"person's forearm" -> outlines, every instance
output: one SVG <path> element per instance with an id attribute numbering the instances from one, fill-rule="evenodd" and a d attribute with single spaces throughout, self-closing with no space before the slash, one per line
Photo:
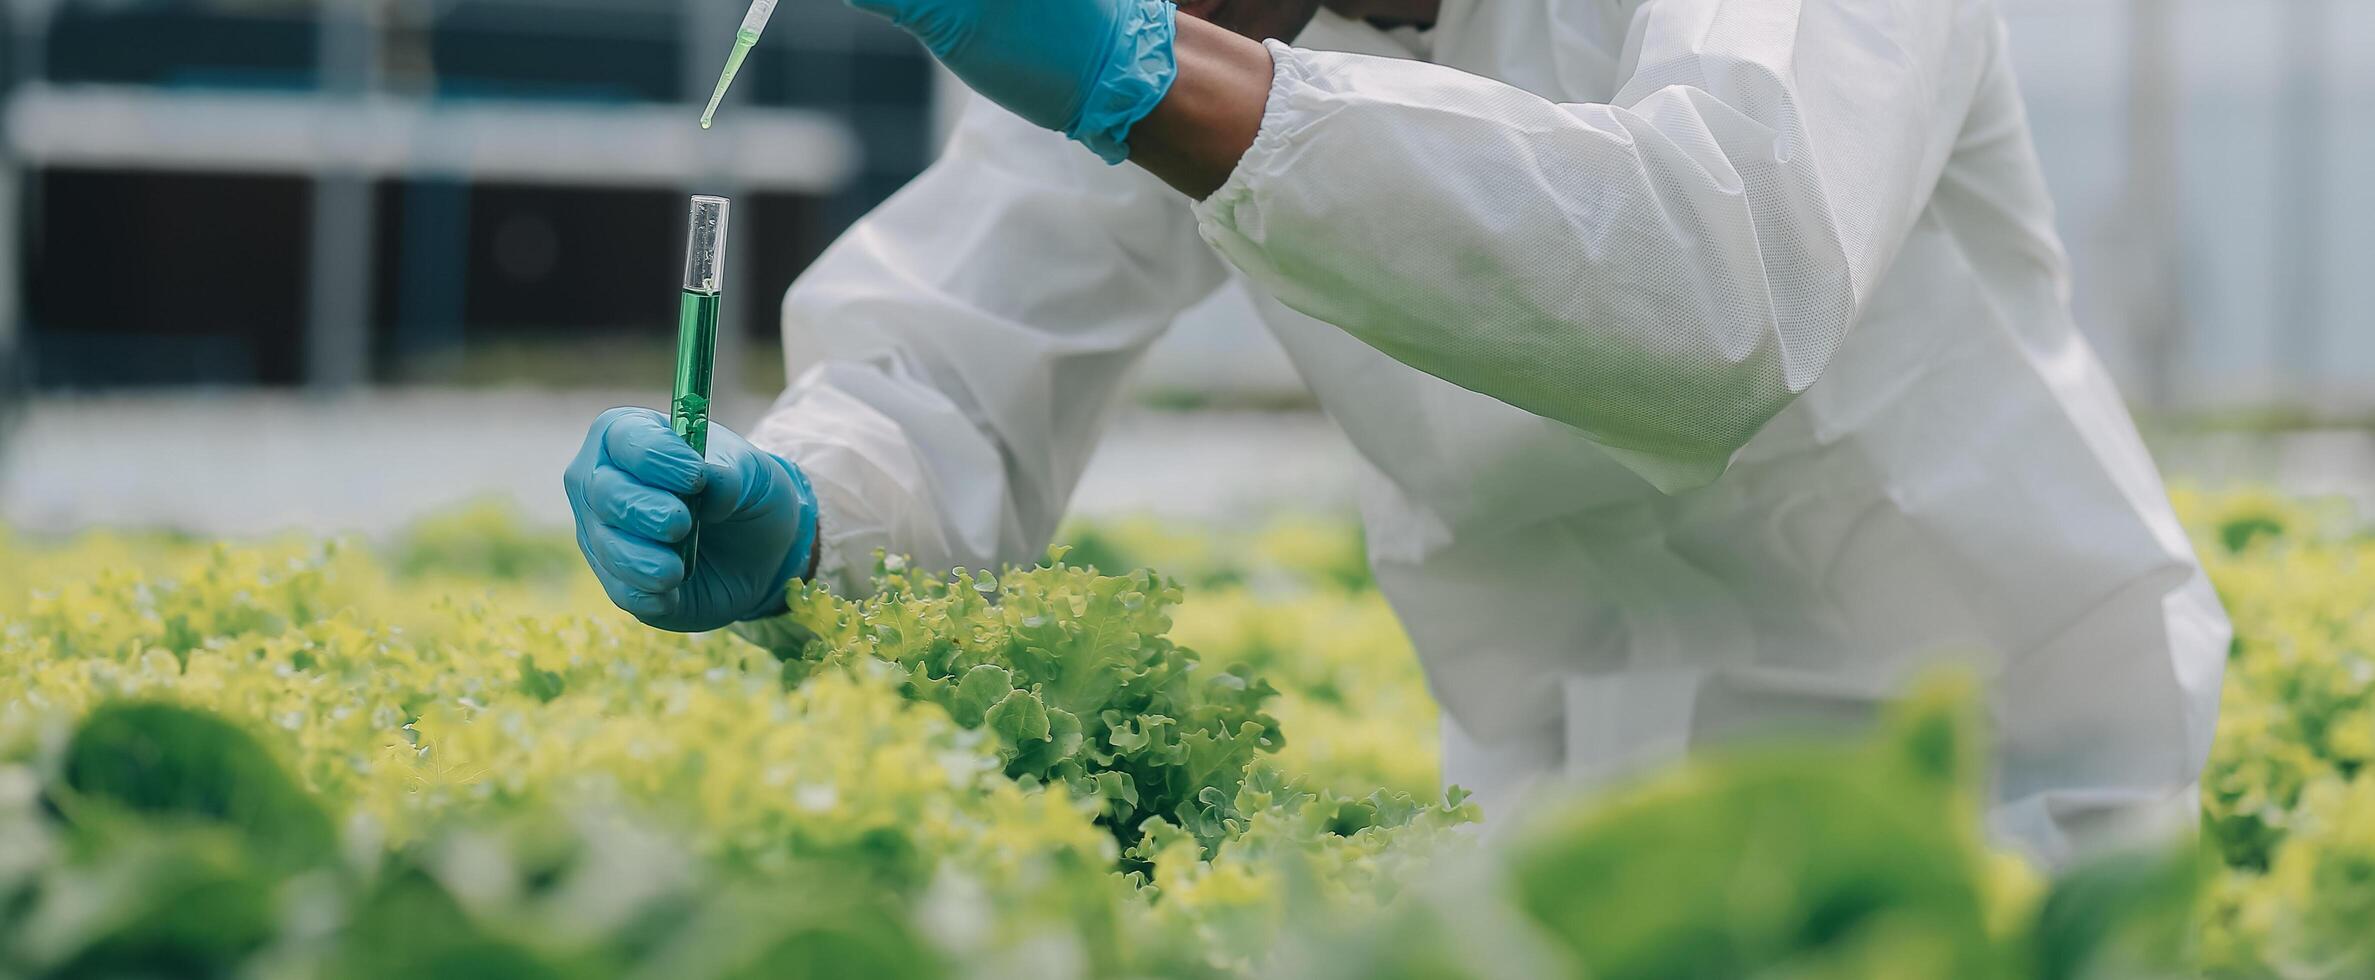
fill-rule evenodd
<path id="1" fill-rule="evenodd" d="M 1258 134 L 1272 79 L 1272 57 L 1261 43 L 1185 14 L 1177 19 L 1175 43 L 1178 71 L 1172 86 L 1153 112 L 1134 126 L 1129 134 L 1130 160 L 1190 197 L 1201 199 L 1222 186 Z"/>

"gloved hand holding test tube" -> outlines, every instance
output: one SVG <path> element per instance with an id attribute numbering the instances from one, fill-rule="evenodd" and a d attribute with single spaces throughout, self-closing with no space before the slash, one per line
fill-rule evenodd
<path id="1" fill-rule="evenodd" d="M 700 632 L 781 613 L 788 581 L 811 575 L 817 561 L 818 507 L 814 491 L 795 462 L 754 445 L 726 426 L 711 424 L 712 381 L 730 202 L 720 196 L 692 197 L 680 308 L 678 355 L 672 396 L 667 413 L 639 407 L 614 407 L 597 417 L 563 476 L 583 555 L 612 602 L 648 625 L 679 632 Z"/>

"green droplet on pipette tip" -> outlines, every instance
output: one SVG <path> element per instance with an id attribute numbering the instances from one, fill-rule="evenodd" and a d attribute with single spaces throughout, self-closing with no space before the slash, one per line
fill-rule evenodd
<path id="1" fill-rule="evenodd" d="M 758 32 L 746 29 L 737 31 L 735 42 L 720 77 L 704 110 L 700 122 L 701 128 L 708 129 L 712 126 L 714 114 L 747 55 L 759 38 Z"/>

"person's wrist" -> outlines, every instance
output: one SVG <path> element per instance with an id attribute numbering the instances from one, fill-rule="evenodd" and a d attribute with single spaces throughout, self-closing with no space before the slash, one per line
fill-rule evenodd
<path id="1" fill-rule="evenodd" d="M 1131 130 L 1130 160 L 1192 198 L 1201 200 L 1223 185 L 1259 134 L 1275 68 L 1265 45 L 1194 17 L 1179 19 L 1175 46 L 1176 78 L 1159 104 Z"/>

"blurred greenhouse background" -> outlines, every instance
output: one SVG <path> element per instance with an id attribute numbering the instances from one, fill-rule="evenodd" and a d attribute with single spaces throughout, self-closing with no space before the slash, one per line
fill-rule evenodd
<path id="1" fill-rule="evenodd" d="M 158 523 L 211 532 L 385 528 L 464 497 L 509 495 L 539 519 L 563 519 L 557 474 L 590 417 L 611 403 L 659 404 L 667 386 L 683 195 L 721 192 L 737 199 L 718 419 L 744 426 L 783 381 L 774 314 L 780 292 L 834 235 L 929 161 L 953 91 L 905 36 L 835 0 L 787 0 L 710 134 L 694 128 L 744 0 L 0 0 L 0 356 L 11 407 L 0 465 L 0 522 L 28 529 Z M 2178 478 L 2209 483 L 2263 480 L 2375 502 L 2375 323 L 2356 290 L 2375 258 L 2375 189 L 2363 177 L 2375 138 L 2375 4 L 2365 0 L 2002 0 L 2077 275 L 2077 310 Z M 1355 463 L 1237 298 L 1225 294 L 1181 322 L 1140 373 L 1138 392 L 1079 493 L 1082 509 L 1218 516 L 1277 504 L 1335 509 L 1348 503 Z"/>

